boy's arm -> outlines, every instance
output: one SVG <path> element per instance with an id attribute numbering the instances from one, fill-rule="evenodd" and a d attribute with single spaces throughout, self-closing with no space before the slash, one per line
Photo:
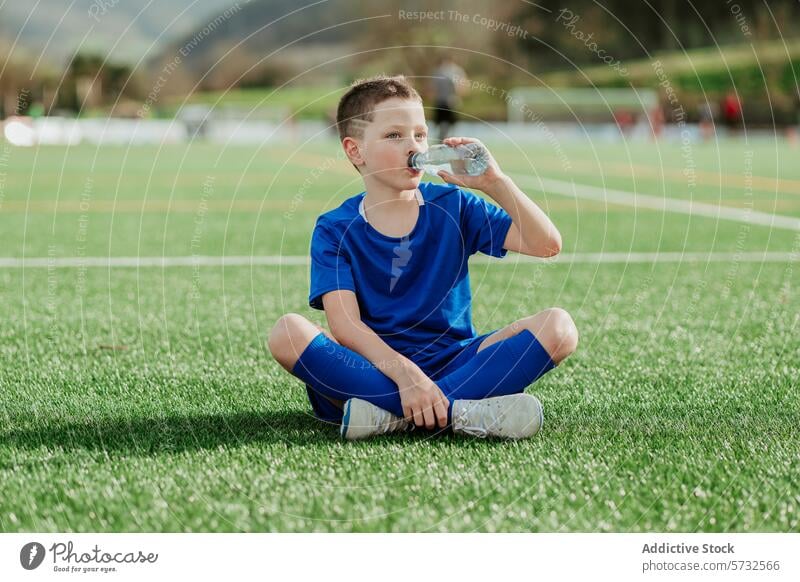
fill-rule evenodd
<path id="1" fill-rule="evenodd" d="M 537 204 L 518 188 L 511 178 L 502 172 L 493 157 L 489 154 L 489 168 L 480 176 L 453 175 L 444 171 L 438 172 L 444 181 L 458 185 L 481 190 L 497 202 L 512 218 L 512 223 L 503 245 L 504 249 L 532 256 L 543 257 L 554 256 L 560 252 L 562 243 L 559 231 Z M 480 141 L 472 138 L 451 137 L 444 140 L 447 145 L 455 146 Z"/>
<path id="2" fill-rule="evenodd" d="M 414 362 L 395 351 L 361 320 L 360 313 L 355 293 L 348 290 L 337 290 L 326 293 L 322 298 L 323 305 L 331 332 L 340 344 L 362 355 L 376 366 L 378 370 L 397 383 L 406 419 L 413 422 L 418 426 L 433 429 L 437 425 L 443 429 L 447 424 L 447 411 L 449 403 L 441 391 Z"/>
<path id="3" fill-rule="evenodd" d="M 343 345 L 361 354 L 376 366 L 383 373 L 397 382 L 397 378 L 416 376 L 423 374 L 417 365 L 409 359 L 395 351 L 361 320 L 360 312 L 355 294 L 348 290 L 336 290 L 323 295 L 322 300 L 329 327 L 335 338 Z"/>
<path id="4" fill-rule="evenodd" d="M 505 240 L 503 247 L 508 250 L 536 257 L 550 257 L 559 253 L 562 245 L 560 233 L 552 222 L 536 203 L 520 190 L 510 177 L 504 176 L 488 186 L 484 192 L 496 201 L 512 217 L 512 223 Z"/>

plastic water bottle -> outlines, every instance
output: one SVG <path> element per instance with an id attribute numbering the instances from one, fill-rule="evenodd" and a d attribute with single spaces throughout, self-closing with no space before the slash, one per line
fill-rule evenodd
<path id="1" fill-rule="evenodd" d="M 444 144 L 431 146 L 426 152 L 418 152 L 409 156 L 408 163 L 409 167 L 424 171 L 432 175 L 437 175 L 438 171 L 444 170 L 454 175 L 466 175 L 475 176 L 483 174 L 489 166 L 489 158 L 487 150 L 480 143 L 468 143 L 453 147 Z"/>

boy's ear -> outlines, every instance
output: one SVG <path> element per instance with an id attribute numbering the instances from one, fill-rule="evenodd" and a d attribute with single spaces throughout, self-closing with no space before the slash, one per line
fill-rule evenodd
<path id="1" fill-rule="evenodd" d="M 348 136 L 342 140 L 342 146 L 345 153 L 349 160 L 356 166 L 362 166 L 365 162 L 363 155 L 363 149 L 358 140 Z"/>

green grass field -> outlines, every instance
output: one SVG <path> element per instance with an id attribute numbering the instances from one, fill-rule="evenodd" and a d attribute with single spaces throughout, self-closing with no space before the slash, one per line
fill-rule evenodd
<path id="1" fill-rule="evenodd" d="M 534 439 L 513 443 L 416 434 L 350 444 L 339 440 L 337 430 L 312 418 L 302 384 L 283 371 L 265 349 L 267 332 L 282 312 L 297 312 L 325 325 L 324 313 L 307 308 L 307 265 L 83 267 L 85 257 L 305 256 L 315 217 L 362 189 L 356 174 L 338 155 L 334 141 L 261 148 L 193 146 L 0 149 L 0 359 L 0 531 L 797 531 L 800 520 L 800 454 L 798 450 L 800 350 L 800 231 L 528 190 L 563 232 L 563 260 L 542 264 L 510 255 L 502 261 L 476 261 L 471 268 L 474 325 L 480 334 L 553 305 L 571 312 L 582 335 L 577 354 L 528 389 L 544 402 L 545 427 Z M 564 144 L 568 170 L 548 146 L 493 145 L 492 150 L 506 171 L 516 176 L 537 176 L 795 218 L 800 217 L 800 168 L 797 150 L 772 142 L 734 142 L 692 146 L 690 160 L 673 144 Z M 758 252 L 793 253 L 794 260 L 758 260 Z M 617 261 L 599 263 L 586 258 L 601 251 Z M 687 252 L 687 260 L 661 260 L 669 254 Z M 46 261 L 21 268 L 21 258 Z M 73 267 L 54 262 L 76 257 Z M 628 263 L 624 253 L 642 253 Z"/>

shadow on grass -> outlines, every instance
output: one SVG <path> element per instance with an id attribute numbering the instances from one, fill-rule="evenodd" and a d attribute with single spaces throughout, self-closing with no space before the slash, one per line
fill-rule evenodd
<path id="1" fill-rule="evenodd" d="M 25 448 L 54 447 L 77 449 L 110 450 L 141 454 L 235 447 L 252 443 L 284 443 L 288 445 L 329 444 L 339 440 L 338 427 L 318 420 L 306 413 L 298 412 L 231 412 L 233 413 L 185 414 L 128 418 L 84 418 L 67 421 L 56 420 L 44 422 L 43 426 L 7 431 L 0 438 L 7 443 Z"/>
<path id="2" fill-rule="evenodd" d="M 42 426 L 0 432 L 0 443 L 27 449 L 49 448 L 103 450 L 142 455 L 235 447 L 252 443 L 275 444 L 279 443 L 289 446 L 328 445 L 345 442 L 340 439 L 338 425 L 320 421 L 307 413 L 295 412 L 254 411 L 211 414 L 177 414 L 161 416 L 142 416 L 134 418 L 90 418 L 44 421 Z M 419 441 L 434 436 L 426 431 L 415 431 L 411 434 L 389 435 L 366 441 L 377 445 Z M 453 435 L 447 431 L 434 437 L 438 441 L 449 441 Z"/>

